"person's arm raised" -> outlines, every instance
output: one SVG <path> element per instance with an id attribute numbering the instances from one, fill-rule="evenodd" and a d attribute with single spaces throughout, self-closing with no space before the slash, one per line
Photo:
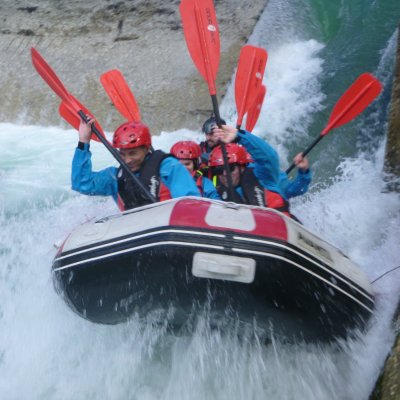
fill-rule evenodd
<path id="1" fill-rule="evenodd" d="M 79 142 L 89 144 L 91 139 L 92 133 L 92 125 L 95 121 L 96 120 L 88 115 L 87 116 L 88 119 L 87 122 L 82 119 L 81 120 L 78 131 L 79 135 Z"/>

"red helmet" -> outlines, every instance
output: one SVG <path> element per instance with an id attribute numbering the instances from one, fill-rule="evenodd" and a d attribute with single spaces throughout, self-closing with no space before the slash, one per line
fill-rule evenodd
<path id="1" fill-rule="evenodd" d="M 170 153 L 179 159 L 188 159 L 197 160 L 201 155 L 201 149 L 199 145 L 193 141 L 179 141 L 172 146 L 170 150 Z"/>
<path id="2" fill-rule="evenodd" d="M 245 148 L 235 143 L 225 144 L 227 154 L 228 162 L 229 164 L 233 164 L 238 163 L 236 164 L 246 165 L 248 162 L 247 156 Z M 213 167 L 224 165 L 223 156 L 221 146 L 217 146 L 211 153 L 209 159 L 208 166 Z"/>
<path id="3" fill-rule="evenodd" d="M 149 129 L 147 126 L 140 122 L 129 121 L 125 123 L 118 127 L 113 136 L 113 147 L 120 149 L 134 148 L 142 146 L 151 147 L 151 137 Z"/>

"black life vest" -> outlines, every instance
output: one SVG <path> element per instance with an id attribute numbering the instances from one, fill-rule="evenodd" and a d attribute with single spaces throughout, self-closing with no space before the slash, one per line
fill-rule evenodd
<path id="1" fill-rule="evenodd" d="M 161 162 L 170 155 L 165 153 L 160 150 L 157 150 L 149 154 L 141 166 L 140 171 L 140 175 L 137 177 L 141 182 L 158 201 L 163 201 L 171 198 L 171 195 L 168 189 L 161 181 L 159 173 Z M 137 187 L 127 173 L 120 167 L 117 172 L 118 192 L 118 205 L 121 210 L 126 210 L 142 206 L 151 203 L 151 200 L 147 198 L 145 194 Z"/>
<path id="2" fill-rule="evenodd" d="M 279 193 L 271 191 L 265 188 L 260 184 L 253 171 L 253 168 L 247 168 L 241 173 L 239 186 L 241 186 L 243 191 L 243 198 L 234 190 L 234 198 L 232 199 L 230 194 L 228 188 L 222 185 L 219 179 L 216 185 L 216 188 L 223 201 L 232 201 L 241 204 L 246 204 L 264 207 L 272 208 L 287 214 L 289 215 L 289 204 Z"/>

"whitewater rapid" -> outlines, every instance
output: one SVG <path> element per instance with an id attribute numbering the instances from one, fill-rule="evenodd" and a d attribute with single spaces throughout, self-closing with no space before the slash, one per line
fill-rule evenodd
<path id="1" fill-rule="evenodd" d="M 358 338 L 332 346 L 272 344 L 264 346 L 253 331 L 239 339 L 234 332 L 222 333 L 208 328 L 206 320 L 200 318 L 193 336 L 177 336 L 166 332 L 165 326 L 155 326 L 154 321 L 139 322 L 134 318 L 127 323 L 115 326 L 95 325 L 75 315 L 54 290 L 50 270 L 52 260 L 57 250 L 55 245 L 65 238 L 71 230 L 88 219 L 115 213 L 117 208 L 111 199 L 78 195 L 70 190 L 70 166 L 78 134 L 69 128 L 30 126 L 0 122 L 0 398 L 5 399 L 258 399 L 367 399 L 393 341 L 391 318 L 400 293 L 400 271 L 395 271 L 374 283 L 377 301 L 375 316 L 367 332 Z M 399 263 L 400 216 L 398 194 L 386 193 L 383 172 L 385 138 L 380 136 L 368 149 L 350 148 L 345 156 L 328 140 L 312 157 L 315 179 L 308 194 L 292 201 L 293 210 L 307 228 L 336 246 L 358 264 L 371 281 Z M 255 133 L 269 141 L 278 149 L 283 169 L 289 164 L 295 148 L 303 146 L 318 132 L 310 129 L 315 122 L 313 112 L 328 110 L 333 104 L 327 103 L 323 85 L 326 74 L 323 54 L 325 46 L 313 38 L 290 36 L 295 28 L 283 32 L 274 13 L 278 11 L 286 27 L 290 19 L 281 3 L 271 0 L 262 23 L 270 27 L 268 43 L 269 59 L 264 81 L 269 91 Z M 184 129 L 154 137 L 154 147 L 167 151 L 177 139 L 202 139 L 201 133 Z M 99 143 L 92 143 L 94 170 L 114 164 L 113 159 Z M 235 121 L 231 86 L 221 106 L 221 114 L 231 123 Z M 366 117 L 352 126 L 352 131 L 363 131 L 374 137 L 376 126 Z M 333 166 L 323 174 L 318 172 L 326 156 Z M 265 32 L 259 24 L 251 40 L 257 43 Z M 344 135 L 346 130 L 331 135 Z"/>
<path id="2" fill-rule="evenodd" d="M 192 337 L 173 337 L 162 328 L 132 320 L 125 325 L 113 326 L 94 325 L 76 316 L 56 294 L 51 282 L 50 265 L 56 250 L 54 244 L 64 238 L 74 227 L 90 218 L 116 212 L 115 205 L 110 199 L 84 197 L 72 192 L 69 187 L 70 163 L 77 136 L 75 131 L 61 129 L 0 124 L 1 158 L 1 257 L 0 283 L 1 296 L 0 317 L 0 392 L 3 398 L 67 399 L 78 398 L 198 399 L 287 398 L 313 399 L 348 398 L 367 398 L 393 339 L 390 321 L 399 291 L 399 273 L 384 277 L 375 284 L 377 299 L 376 318 L 368 334 L 357 341 L 342 343 L 342 353 L 329 347 L 273 345 L 266 347 L 257 342 L 254 336 L 243 339 L 208 330 L 204 320 Z M 397 263 L 399 258 L 398 242 L 400 221 L 397 195 L 383 192 L 384 184 L 382 177 L 383 149 L 382 145 L 372 161 L 362 154 L 355 158 L 343 160 L 338 167 L 340 173 L 329 182 L 317 183 L 308 194 L 293 203 L 295 213 L 301 217 L 306 227 L 337 246 L 359 264 L 372 280 Z M 183 131 L 166 133 L 155 139 L 155 147 L 167 149 L 178 138 L 199 138 L 199 133 Z M 99 144 L 92 144 L 95 169 L 109 165 L 112 160 Z"/>

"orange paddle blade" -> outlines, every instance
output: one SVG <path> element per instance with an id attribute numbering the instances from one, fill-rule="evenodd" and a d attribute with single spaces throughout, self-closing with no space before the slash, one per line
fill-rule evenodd
<path id="1" fill-rule="evenodd" d="M 368 73 L 364 73 L 358 77 L 356 81 L 350 86 L 337 102 L 331 114 L 327 125 L 320 135 L 325 135 L 332 129 L 342 126 L 356 117 L 379 95 L 382 89 L 381 83 L 372 75 Z"/>
<path id="2" fill-rule="evenodd" d="M 75 111 L 71 109 L 69 105 L 62 100 L 59 107 L 59 113 L 61 117 L 73 127 L 78 131 L 81 119 L 79 115 Z M 81 110 L 86 114 L 93 116 L 93 114 L 74 97 L 74 101 L 79 105 Z M 104 131 L 98 122 L 96 120 L 96 126 L 101 135 L 105 137 Z M 100 141 L 96 135 L 92 134 L 91 140 Z"/>
<path id="3" fill-rule="evenodd" d="M 235 99 L 238 115 L 237 122 L 237 126 L 241 126 L 244 115 L 250 108 L 253 105 L 261 87 L 268 56 L 266 50 L 262 48 L 250 45 L 246 45 L 241 50 L 236 74 L 235 85 Z"/>
<path id="4" fill-rule="evenodd" d="M 39 74 L 49 86 L 62 100 L 59 109 L 60 115 L 69 123 L 78 130 L 80 122 L 79 112 L 82 111 L 86 114 L 94 115 L 79 102 L 74 96 L 69 93 L 54 71 L 46 61 L 35 48 L 31 48 L 32 63 Z M 100 134 L 105 137 L 104 133 L 100 125 L 98 125 Z M 99 140 L 93 133 L 92 139 L 99 141 Z"/>
<path id="5" fill-rule="evenodd" d="M 216 87 L 215 83 L 218 71 L 220 56 L 220 46 L 219 33 L 215 10 L 212 0 L 182 0 L 179 8 L 183 25 L 184 34 L 190 55 L 199 72 L 208 84 L 210 95 L 216 95 Z"/>
<path id="6" fill-rule="evenodd" d="M 69 107 L 75 111 L 76 113 L 80 111 L 79 105 L 66 89 L 61 81 L 49 65 L 36 49 L 32 47 L 31 50 L 32 62 L 36 70 L 43 79 L 49 86 L 64 102 L 69 104 Z"/>
<path id="7" fill-rule="evenodd" d="M 246 129 L 247 131 L 252 132 L 253 129 L 256 124 L 261 111 L 264 99 L 266 94 L 266 90 L 267 90 L 265 85 L 261 85 L 257 94 L 256 99 L 252 106 L 249 109 L 247 113 L 246 124 Z"/>
<path id="8" fill-rule="evenodd" d="M 119 70 L 115 69 L 116 70 L 111 70 L 101 75 L 100 80 L 106 92 L 117 109 L 127 120 L 139 122 L 141 120 L 139 107 L 134 96 L 122 74 Z"/>

